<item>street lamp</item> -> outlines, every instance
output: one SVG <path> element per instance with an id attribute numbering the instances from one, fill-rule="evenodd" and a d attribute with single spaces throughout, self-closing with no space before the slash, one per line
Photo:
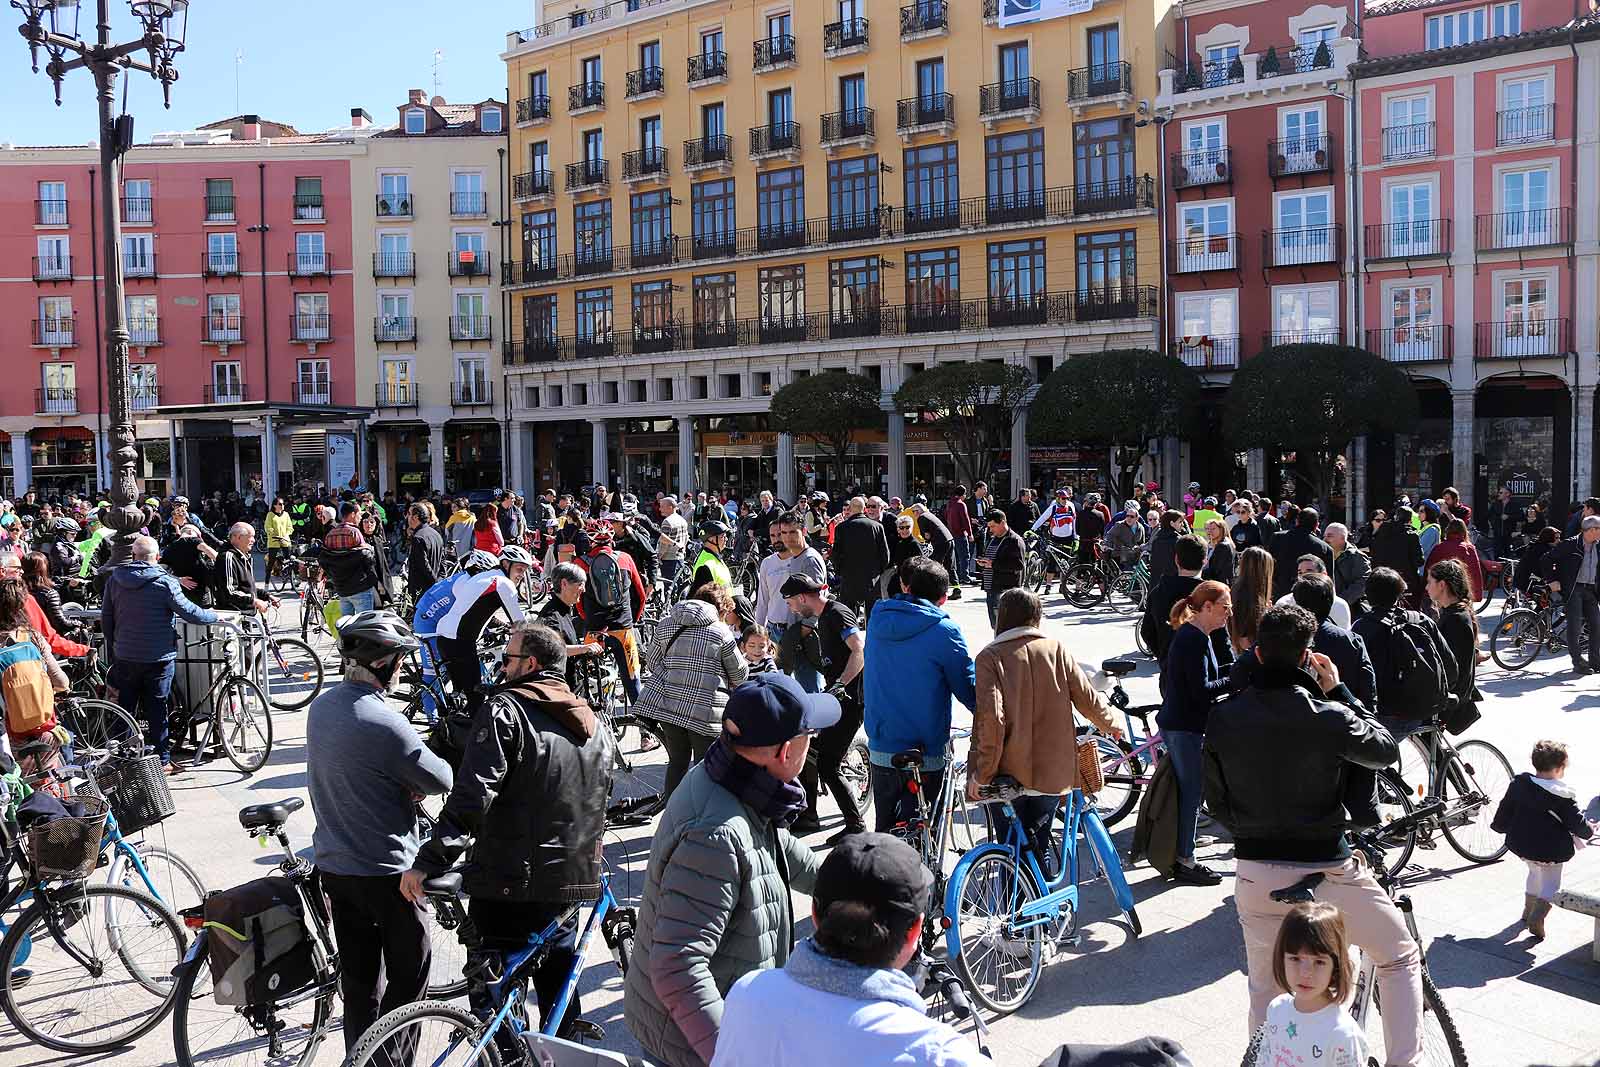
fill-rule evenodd
<path id="1" fill-rule="evenodd" d="M 156 521 L 138 502 L 137 455 L 129 395 L 128 332 L 124 319 L 124 278 L 121 254 L 120 161 L 134 140 L 132 116 L 114 116 L 114 90 L 121 70 L 142 70 L 161 83 L 166 107 L 170 107 L 170 88 L 179 76 L 173 61 L 185 46 L 189 0 L 129 0 L 129 9 L 140 21 L 144 33 L 138 39 L 118 45 L 111 42 L 110 0 L 96 0 L 96 30 L 93 42 L 81 39 L 78 26 L 83 0 L 9 0 L 26 19 L 18 31 L 28 43 L 34 72 L 38 72 L 40 48 L 49 55 L 45 71 L 54 83 L 56 104 L 60 106 L 62 81 L 71 70 L 86 69 L 94 79 L 99 110 L 101 203 L 107 282 L 104 293 L 104 314 L 109 329 L 104 360 L 109 384 L 111 461 L 110 512 L 101 518 L 113 532 L 113 563 L 126 562 L 137 530 Z"/>

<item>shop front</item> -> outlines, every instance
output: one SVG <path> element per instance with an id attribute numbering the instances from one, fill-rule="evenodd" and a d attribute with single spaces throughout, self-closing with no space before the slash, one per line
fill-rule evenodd
<path id="1" fill-rule="evenodd" d="M 1474 477 L 1470 502 L 1482 510 L 1503 485 L 1512 485 L 1514 498 L 1525 504 L 1541 496 L 1549 496 L 1551 515 L 1566 516 L 1571 487 L 1572 431 L 1570 394 L 1564 383 L 1554 378 L 1540 376 L 1510 380 L 1490 380 L 1479 389 L 1476 399 Z M 1588 487 L 1580 487 L 1579 497 L 1588 495 Z"/>
<path id="2" fill-rule="evenodd" d="M 1106 447 L 1070 443 L 1034 445 L 1029 448 L 1029 483 L 1047 494 L 1060 485 L 1074 488 L 1076 498 L 1081 499 L 1087 492 L 1100 492 L 1104 496 L 1114 495 L 1107 492 L 1109 481 L 1109 451 Z"/>
<path id="3" fill-rule="evenodd" d="M 636 494 L 642 499 L 653 496 L 656 491 L 672 492 L 679 483 L 678 474 L 677 438 L 674 419 L 656 420 L 623 420 L 617 426 L 617 449 L 620 460 L 617 477 L 620 487 Z"/>
<path id="4" fill-rule="evenodd" d="M 454 492 L 467 492 L 503 487 L 502 448 L 502 434 L 498 424 L 447 424 L 445 431 L 445 470 L 447 489 Z"/>
<path id="5" fill-rule="evenodd" d="M 64 493 L 69 491 L 91 494 L 97 489 L 96 461 L 93 432 L 86 428 L 73 426 L 34 429 L 28 434 L 32 487 L 43 493 Z"/>
<path id="6" fill-rule="evenodd" d="M 420 424 L 409 426 L 384 426 L 376 432 L 387 436 L 389 459 L 393 467 L 388 473 L 388 483 L 394 487 L 397 494 L 408 494 L 414 497 L 426 494 L 434 488 L 431 484 L 431 439 L 428 427 Z M 373 449 L 378 462 L 383 462 L 381 449 Z"/>

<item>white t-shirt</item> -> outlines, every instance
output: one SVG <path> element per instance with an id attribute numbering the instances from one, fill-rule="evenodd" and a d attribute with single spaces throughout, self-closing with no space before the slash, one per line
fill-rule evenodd
<path id="1" fill-rule="evenodd" d="M 1292 994 L 1282 994 L 1270 1004 L 1266 1017 L 1264 1035 L 1255 1060 L 1255 1067 L 1366 1067 L 1368 1055 L 1364 1034 L 1342 1005 L 1334 1004 L 1314 1013 L 1303 1013 L 1296 1009 Z"/>
<path id="2" fill-rule="evenodd" d="M 1347 630 L 1351 628 L 1352 622 L 1352 615 L 1348 602 L 1336 596 L 1329 614 L 1329 620 L 1333 625 Z M 1291 594 L 1286 594 L 1275 601 L 1275 606 L 1290 606 L 1296 603 Z"/>

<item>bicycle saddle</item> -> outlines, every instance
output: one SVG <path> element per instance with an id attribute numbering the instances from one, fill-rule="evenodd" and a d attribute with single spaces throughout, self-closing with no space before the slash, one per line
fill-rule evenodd
<path id="1" fill-rule="evenodd" d="M 891 757 L 891 764 L 894 769 L 903 770 L 913 767 L 922 768 L 925 752 L 919 748 L 914 748 L 897 753 Z"/>
<path id="2" fill-rule="evenodd" d="M 453 871 L 434 877 L 425 879 L 421 885 L 426 894 L 432 896 L 457 897 L 461 895 L 462 889 L 462 874 L 458 871 Z"/>
<path id="3" fill-rule="evenodd" d="M 1137 668 L 1137 662 L 1131 659 L 1114 658 L 1103 661 L 1101 667 L 1102 671 L 1111 677 L 1121 677 L 1133 673 Z"/>
<path id="4" fill-rule="evenodd" d="M 1279 903 L 1290 904 L 1307 903 L 1314 900 L 1314 891 L 1325 879 L 1325 874 L 1321 872 L 1314 872 L 1293 885 L 1270 893 L 1271 899 Z"/>
<path id="5" fill-rule="evenodd" d="M 290 815 L 304 807 L 305 801 L 298 797 L 291 797 L 282 801 L 245 807 L 240 810 L 238 815 L 241 826 L 248 831 L 267 830 L 277 830 L 286 823 Z"/>

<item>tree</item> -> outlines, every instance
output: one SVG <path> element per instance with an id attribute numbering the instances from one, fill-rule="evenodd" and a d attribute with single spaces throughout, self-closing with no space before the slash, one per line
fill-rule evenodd
<path id="1" fill-rule="evenodd" d="M 1071 441 L 1117 447 L 1121 460 L 1111 473 L 1115 491 L 1124 500 L 1131 494 L 1140 461 L 1150 438 L 1188 435 L 1196 425 L 1202 385 L 1197 373 L 1179 359 L 1150 350 L 1128 349 L 1074 356 L 1055 370 L 1042 384 L 1030 407 L 1029 440 L 1041 443 Z"/>
<path id="2" fill-rule="evenodd" d="M 911 376 L 895 394 L 895 406 L 901 413 L 920 412 L 936 418 L 936 431 L 950 451 L 961 474 L 968 483 L 990 480 L 998 453 L 1009 446 L 1011 431 L 1025 409 L 1033 384 L 1032 377 L 1026 369 L 1013 364 L 981 362 L 942 363 Z"/>
<path id="3" fill-rule="evenodd" d="M 847 480 L 847 459 L 855 431 L 875 426 L 883 422 L 879 385 L 870 378 L 841 371 L 829 371 L 796 379 L 779 389 L 772 398 L 768 424 L 779 432 L 791 433 L 814 443 L 832 463 L 836 485 L 842 488 Z"/>
<path id="4" fill-rule="evenodd" d="M 1234 377 L 1225 404 L 1224 432 L 1237 447 L 1296 452 L 1299 463 L 1294 476 L 1308 487 L 1325 514 L 1337 462 L 1348 444 L 1358 436 L 1401 432 L 1413 428 L 1418 415 L 1417 392 L 1407 375 L 1397 366 L 1362 348 L 1331 344 L 1293 344 L 1274 347 L 1243 363 Z"/>

